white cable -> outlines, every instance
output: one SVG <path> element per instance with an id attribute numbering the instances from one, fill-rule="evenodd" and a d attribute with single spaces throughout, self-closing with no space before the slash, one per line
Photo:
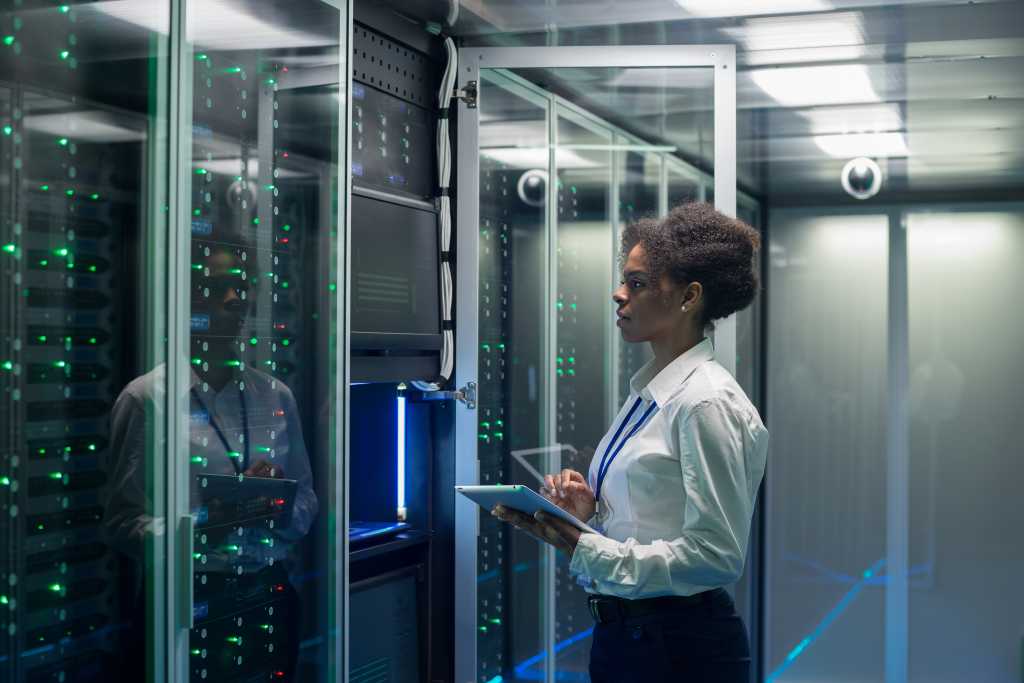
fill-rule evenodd
<path id="1" fill-rule="evenodd" d="M 440 189 L 439 208 L 439 227 L 441 251 L 450 255 L 452 230 L 451 202 L 447 192 L 451 178 L 451 149 L 448 116 L 441 116 L 438 121 L 436 140 L 438 163 L 438 180 Z M 441 112 L 448 112 L 455 86 L 458 64 L 458 54 L 453 38 L 445 37 L 445 44 L 447 63 L 439 90 L 438 105 Z M 446 325 L 452 321 L 453 299 L 453 279 L 450 264 L 447 259 L 441 262 L 441 301 L 443 320 Z M 443 339 L 440 363 L 440 376 L 442 382 L 447 382 L 451 377 L 454 367 L 454 331 L 446 328 L 443 332 Z M 441 383 L 412 382 L 416 388 L 425 391 L 438 391 L 441 387 Z"/>

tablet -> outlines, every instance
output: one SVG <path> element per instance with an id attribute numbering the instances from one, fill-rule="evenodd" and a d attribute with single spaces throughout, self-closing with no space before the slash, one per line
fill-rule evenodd
<path id="1" fill-rule="evenodd" d="M 532 515 L 539 511 L 544 511 L 571 524 L 585 533 L 599 533 L 569 513 L 526 486 L 520 485 L 468 485 L 454 487 L 457 491 L 489 511 L 498 504 Z"/>

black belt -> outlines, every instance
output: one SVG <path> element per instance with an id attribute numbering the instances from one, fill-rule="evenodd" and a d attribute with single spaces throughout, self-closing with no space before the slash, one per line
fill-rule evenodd
<path id="1" fill-rule="evenodd" d="M 693 608 L 702 605 L 709 605 L 726 590 L 722 587 L 690 596 L 669 596 L 630 600 L 612 596 L 598 595 L 590 595 L 588 601 L 589 611 L 598 624 L 661 613 L 669 613 Z"/>

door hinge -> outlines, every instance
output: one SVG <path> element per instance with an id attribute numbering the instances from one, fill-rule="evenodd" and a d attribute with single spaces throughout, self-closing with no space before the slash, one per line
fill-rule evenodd
<path id="1" fill-rule="evenodd" d="M 476 408 L 477 400 L 477 382 L 471 381 L 457 391 L 433 391 L 423 392 L 422 396 L 422 400 L 434 401 L 435 400 L 456 400 L 465 404 L 468 409 L 473 410 Z"/>
<path id="2" fill-rule="evenodd" d="M 469 80 L 462 89 L 456 88 L 453 92 L 452 97 L 463 101 L 467 107 L 472 109 L 477 108 L 478 84 L 476 80 Z"/>

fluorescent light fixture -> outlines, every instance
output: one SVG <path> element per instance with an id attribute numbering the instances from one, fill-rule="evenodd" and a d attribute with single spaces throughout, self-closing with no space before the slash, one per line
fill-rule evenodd
<path id="1" fill-rule="evenodd" d="M 506 165 L 511 168 L 525 169 L 540 168 L 547 168 L 549 157 L 548 147 L 510 147 L 508 148 L 481 148 L 480 152 L 481 156 Z M 556 152 L 556 163 L 559 169 L 573 169 L 592 168 L 602 166 L 601 162 L 588 159 L 571 150 L 559 148 Z"/>
<path id="2" fill-rule="evenodd" d="M 291 29 L 278 23 L 271 23 L 227 0 L 204 0 L 200 3 L 190 3 L 187 18 L 187 40 L 199 49 L 214 50 L 230 50 L 294 48 L 337 44 L 337 36 L 331 37 L 326 31 L 323 35 Z M 156 33 L 167 35 L 169 31 L 169 12 L 160 10 L 161 5 L 137 0 L 113 0 L 82 5 L 80 11 L 96 11 Z"/>
<path id="3" fill-rule="evenodd" d="M 904 134 L 900 132 L 884 132 L 882 133 L 855 133 L 832 135 L 820 135 L 814 136 L 814 141 L 820 149 L 833 158 L 846 159 L 857 157 L 904 157 L 908 155 L 908 150 Z"/>
<path id="4" fill-rule="evenodd" d="M 796 107 L 878 102 L 880 98 L 874 89 L 866 68 L 862 65 L 852 64 L 848 65 L 835 65 L 758 69 L 750 72 L 753 80 L 761 89 L 784 106 Z"/>
<path id="5" fill-rule="evenodd" d="M 93 110 L 48 114 L 30 114 L 25 117 L 25 127 L 30 131 L 52 135 L 58 137 L 66 137 L 76 142 L 108 143 L 135 142 L 145 140 L 146 134 L 143 129 L 126 127 L 124 119 L 102 111 Z"/>
<path id="6" fill-rule="evenodd" d="M 405 485 L 406 471 L 406 398 L 404 392 L 406 387 L 403 383 L 398 386 L 397 407 L 397 440 L 396 444 L 397 460 L 397 521 L 405 521 L 407 516 Z"/>
<path id="7" fill-rule="evenodd" d="M 677 4 L 689 14 L 700 18 L 747 16 L 769 14 L 792 14 L 796 13 L 826 11 L 832 9 L 831 3 L 824 0 L 774 0 L 770 2 L 763 0 L 676 0 Z"/>
<path id="8" fill-rule="evenodd" d="M 864 51 L 864 40 L 861 16 L 857 13 L 845 13 L 837 15 L 816 15 L 785 17 L 765 17 L 746 20 L 739 26 L 721 29 L 734 40 L 741 43 L 747 52 L 760 51 L 790 50 L 814 48 L 845 48 L 849 59 L 862 58 Z"/>
<path id="9" fill-rule="evenodd" d="M 812 133 L 816 135 L 832 135 L 852 133 L 870 133 L 886 131 L 898 131 L 906 127 L 898 105 L 891 103 L 876 104 L 821 108 L 802 111 L 801 115 L 810 121 Z"/>

